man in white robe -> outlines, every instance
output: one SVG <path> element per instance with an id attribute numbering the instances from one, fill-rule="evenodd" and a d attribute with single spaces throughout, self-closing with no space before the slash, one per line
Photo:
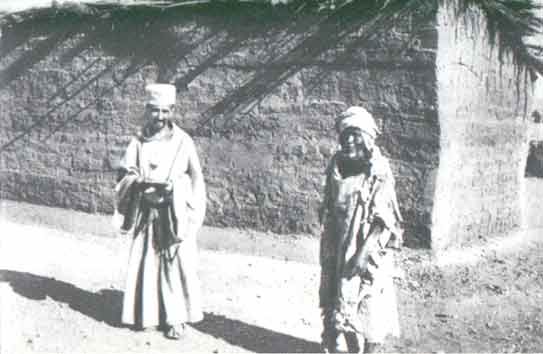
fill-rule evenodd
<path id="1" fill-rule="evenodd" d="M 123 301 L 122 322 L 140 329 L 155 327 L 162 329 L 168 338 L 179 339 L 183 333 L 186 323 L 200 321 L 203 317 L 199 279 L 197 275 L 197 252 L 196 235 L 203 222 L 206 202 L 204 179 L 194 143 L 190 136 L 176 125 L 172 120 L 176 94 L 175 86 L 166 84 L 153 84 L 146 87 L 147 99 L 145 109 L 145 124 L 140 133 L 132 139 L 121 162 L 119 181 L 116 187 L 116 213 L 122 217 L 121 230 L 133 235 Z"/>

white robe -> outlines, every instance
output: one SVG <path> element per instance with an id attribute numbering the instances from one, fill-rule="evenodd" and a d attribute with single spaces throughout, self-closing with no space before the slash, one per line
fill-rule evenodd
<path id="1" fill-rule="evenodd" d="M 201 176 L 201 169 L 194 144 L 189 135 L 174 125 L 171 137 L 164 139 L 156 139 L 134 138 L 130 143 L 120 166 L 128 171 L 156 181 L 165 181 L 169 178 L 173 184 L 173 208 L 158 210 L 147 203 L 140 192 L 129 188 L 135 174 L 127 174 L 119 183 L 116 189 L 118 202 L 130 194 L 132 204 L 118 211 L 128 219 L 130 210 L 134 211 L 133 216 L 125 226 L 133 237 L 129 260 L 123 301 L 122 322 L 144 328 L 162 325 L 174 325 L 187 322 L 197 322 L 203 318 L 199 278 L 197 274 L 198 260 L 196 238 L 197 232 L 202 224 L 205 212 L 205 189 L 204 182 L 194 184 L 188 171 L 197 169 Z M 181 241 L 170 246 L 165 246 L 164 239 L 165 230 L 172 230 Z"/>

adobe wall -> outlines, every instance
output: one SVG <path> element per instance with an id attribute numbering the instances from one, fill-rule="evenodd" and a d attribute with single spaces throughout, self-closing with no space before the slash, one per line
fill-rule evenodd
<path id="1" fill-rule="evenodd" d="M 474 10 L 467 18 L 455 21 L 452 3 L 442 7 L 438 15 L 438 39 L 437 72 L 439 111 L 441 132 L 440 145 L 440 165 L 435 193 L 435 206 L 432 218 L 432 242 L 436 249 L 443 249 L 453 245 L 459 246 L 476 242 L 481 238 L 508 233 L 520 229 L 522 225 L 521 209 L 528 141 L 527 137 L 528 127 L 526 117 L 530 104 L 530 83 L 524 72 L 517 71 L 509 55 L 500 56 L 499 50 L 489 45 L 489 36 L 486 32 L 484 18 Z"/>
<path id="2" fill-rule="evenodd" d="M 34 18 L 6 24 L 2 29 L 0 60 L 0 185 L 2 198 L 94 212 L 112 212 L 114 171 L 130 137 L 141 123 L 143 89 L 146 83 L 157 81 L 174 83 L 178 89 L 177 120 L 194 138 L 200 154 L 208 187 L 208 211 L 205 222 L 210 225 L 244 227 L 283 233 L 319 233 L 316 211 L 321 198 L 324 168 L 336 145 L 332 117 L 350 105 L 361 104 L 373 112 L 385 135 L 380 142 L 393 164 L 401 207 L 408 224 L 408 240 L 414 244 L 428 243 L 435 172 L 439 157 L 439 133 L 435 68 L 437 38 L 435 25 L 406 20 L 381 30 L 366 30 L 363 4 L 352 4 L 329 15 L 299 13 L 279 7 L 228 4 L 163 12 L 117 10 L 105 16 L 62 14 L 55 17 L 37 14 Z"/>

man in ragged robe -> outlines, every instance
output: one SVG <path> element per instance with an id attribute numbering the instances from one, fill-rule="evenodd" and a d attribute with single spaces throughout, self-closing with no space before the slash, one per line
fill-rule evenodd
<path id="1" fill-rule="evenodd" d="M 140 329 L 155 327 L 162 329 L 166 337 L 179 340 L 187 322 L 197 322 L 203 318 L 199 280 L 197 274 L 197 252 L 196 235 L 203 222 L 206 201 L 204 179 L 194 143 L 190 136 L 181 129 L 171 120 L 177 91 L 173 85 L 153 84 L 146 87 L 147 99 L 145 109 L 145 124 L 140 134 L 132 139 L 121 162 L 121 172 L 116 189 L 116 211 L 120 218 L 121 230 L 132 235 L 133 239 L 130 254 L 123 301 L 122 322 Z"/>
<path id="2" fill-rule="evenodd" d="M 371 114 L 361 107 L 351 107 L 339 116 L 336 123 L 341 149 L 334 154 L 327 169 L 324 201 L 320 212 L 321 222 L 325 225 L 320 247 L 321 281 L 319 293 L 323 319 L 322 345 L 325 352 L 338 352 L 340 335 L 344 336 L 349 352 L 371 352 L 390 335 L 399 336 L 399 328 L 397 307 L 393 282 L 394 262 L 390 249 L 400 247 L 402 234 L 401 220 L 394 188 L 394 179 L 388 162 L 375 144 L 375 139 L 379 131 Z"/>

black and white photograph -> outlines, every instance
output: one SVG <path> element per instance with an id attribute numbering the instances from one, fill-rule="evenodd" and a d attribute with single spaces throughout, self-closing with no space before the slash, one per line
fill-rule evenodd
<path id="1" fill-rule="evenodd" d="M 0 0 L 0 354 L 300 353 L 543 353 L 543 0 Z"/>

